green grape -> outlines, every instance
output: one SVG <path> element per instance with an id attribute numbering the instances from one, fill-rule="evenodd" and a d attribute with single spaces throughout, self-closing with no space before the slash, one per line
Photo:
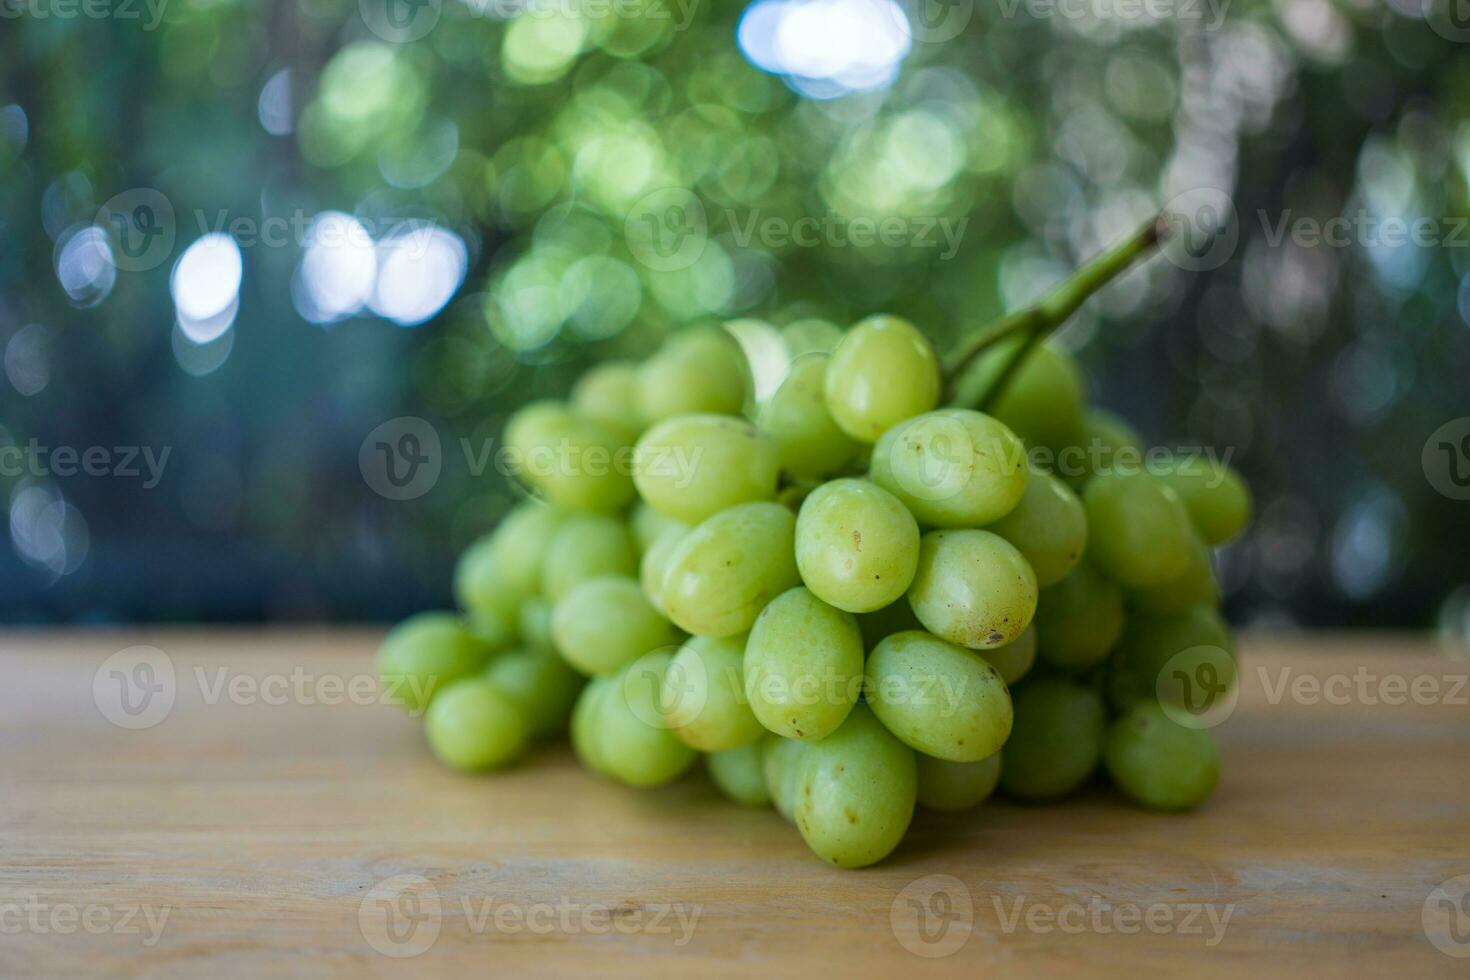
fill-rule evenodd
<path id="1" fill-rule="evenodd" d="M 1088 562 L 1084 561 L 1060 582 L 1042 591 L 1038 603 L 1035 622 L 1039 658 L 1050 665 L 1069 670 L 1084 670 L 1104 661 L 1117 644 L 1124 628 L 1125 616 L 1123 591 Z"/>
<path id="2" fill-rule="evenodd" d="M 833 419 L 844 432 L 862 442 L 873 443 L 892 425 L 934 408 L 939 399 L 941 379 L 937 357 L 928 339 L 908 321 L 887 314 L 868 317 L 848 331 L 831 355 L 825 379 L 825 399 Z"/>
<path id="3" fill-rule="evenodd" d="M 1209 606 L 1199 605 L 1168 615 L 1135 614 L 1130 616 L 1115 656 L 1113 696 L 1121 708 L 1139 700 L 1156 700 L 1163 694 L 1167 706 L 1195 712 L 1202 703 L 1207 708 L 1233 688 L 1237 672 L 1233 644 L 1228 628 L 1216 610 Z"/>
<path id="4" fill-rule="evenodd" d="M 538 595 L 523 600 L 518 613 L 519 637 L 526 647 L 540 651 L 554 651 L 554 643 L 551 633 L 551 620 L 553 603 Z"/>
<path id="5" fill-rule="evenodd" d="M 1064 482 L 1049 473 L 1032 470 L 1024 494 L 1015 508 L 988 528 L 1014 545 L 1032 567 L 1040 587 L 1044 588 L 1062 580 L 1081 560 L 1087 542 L 1087 522 L 1082 502 Z"/>
<path id="6" fill-rule="evenodd" d="M 1001 770 L 1001 754 L 997 752 L 987 758 L 971 762 L 957 762 L 921 755 L 917 755 L 917 803 L 929 809 L 946 812 L 959 812 L 971 809 L 990 797 L 999 782 Z"/>
<path id="7" fill-rule="evenodd" d="M 663 612 L 663 585 L 670 559 L 680 543 L 687 535 L 690 529 L 687 525 L 680 525 L 665 527 L 661 536 L 644 552 L 640 565 L 640 582 L 646 596 L 654 607 Z"/>
<path id="8" fill-rule="evenodd" d="M 878 644 L 867 662 L 864 693 L 868 706 L 889 731 L 910 747 L 933 757 L 958 762 L 974 762 L 994 754 L 1003 746 L 1013 724 L 1010 693 L 998 670 L 977 654 L 919 630 L 892 635 Z"/>
<path id="9" fill-rule="evenodd" d="M 794 361 L 805 355 L 813 353 L 830 353 L 842 340 L 844 333 L 840 327 L 828 321 L 816 318 L 808 318 L 795 321 L 782 328 L 781 335 L 786 344 L 790 358 Z"/>
<path id="10" fill-rule="evenodd" d="M 718 752 L 736 748 L 757 740 L 765 732 L 746 699 L 743 686 L 743 660 L 746 638 L 744 634 L 731 637 L 691 637 L 677 652 L 665 676 L 662 700 L 666 722 L 676 735 L 689 745 L 704 752 Z"/>
<path id="11" fill-rule="evenodd" d="M 839 729 L 820 741 L 810 743 L 800 756 L 794 820 L 806 843 L 819 857 L 842 868 L 856 868 L 871 865 L 888 855 L 900 843 L 912 819 L 917 793 L 917 765 L 913 751 L 889 733 L 866 706 L 857 706 Z"/>
<path id="12" fill-rule="evenodd" d="M 646 599 L 638 582 L 630 577 L 602 576 L 581 581 L 555 603 L 551 626 L 555 647 L 565 660 L 583 674 L 607 674 L 657 648 L 674 643 L 677 637 L 672 627 Z"/>
<path id="13" fill-rule="evenodd" d="M 781 594 L 762 610 L 750 633 L 744 656 L 744 691 L 754 715 L 766 729 L 789 738 L 819 740 L 838 729 L 861 693 L 863 666 L 862 638 L 853 616 L 823 602 L 805 588 L 799 586 Z"/>
<path id="14" fill-rule="evenodd" d="M 664 577 L 662 607 L 670 619 L 682 629 L 694 635 L 728 636 L 749 630 L 765 603 L 800 581 L 793 554 L 795 518 L 788 509 L 778 504 L 761 502 L 738 505 L 715 515 L 692 529 L 671 553 Z"/>
<path id="15" fill-rule="evenodd" d="M 519 624 L 519 616 L 508 616 L 498 611 L 485 610 L 480 612 L 469 612 L 464 619 L 464 627 L 490 649 L 492 655 L 506 651 L 517 645 L 520 639 Z"/>
<path id="16" fill-rule="evenodd" d="M 932 531 L 922 537 L 918 570 L 908 595 L 915 614 L 928 631 L 945 640 L 980 651 L 1001 646 L 1016 640 L 1031 622 L 1036 607 L 1038 594 L 1034 572 L 1014 546 L 994 533 L 981 530 Z"/>
<path id="17" fill-rule="evenodd" d="M 1107 734 L 1103 756 L 1104 765 L 1114 784 L 1131 799 L 1144 806 L 1161 810 L 1184 810 L 1199 806 L 1212 794 L 1220 775 L 1219 754 L 1209 731 L 1176 725 L 1156 703 L 1140 702 L 1113 722 Z"/>
<path id="18" fill-rule="evenodd" d="M 1081 370 L 1072 357 L 1048 343 L 1034 347 L 1020 368 L 1012 374 L 999 396 L 988 399 L 988 412 L 1012 430 L 1029 446 L 1047 447 L 1054 450 L 1077 444 L 1083 432 L 1083 414 L 1086 396 Z M 1016 338 L 998 343 L 978 359 L 962 378 L 958 386 L 958 404 L 979 404 L 996 384 L 1018 348 L 1021 338 Z"/>
<path id="19" fill-rule="evenodd" d="M 1220 594 L 1208 547 L 1198 533 L 1191 533 L 1191 560 L 1183 573 L 1176 578 L 1150 590 L 1132 593 L 1130 599 L 1135 606 L 1150 613 L 1163 614 L 1179 612 L 1193 605 L 1218 605 Z"/>
<path id="20" fill-rule="evenodd" d="M 765 784 L 762 768 L 762 746 L 759 740 L 735 748 L 711 753 L 706 756 L 706 764 L 712 780 L 725 796 L 738 805 L 753 807 L 770 806 L 772 801 Z"/>
<path id="21" fill-rule="evenodd" d="M 1145 472 L 1099 474 L 1089 481 L 1083 493 L 1089 536 L 1089 557 L 1109 576 L 1129 589 L 1144 590 L 1163 585 L 1184 573 L 1190 561 L 1192 528 L 1187 510 L 1175 491 Z"/>
<path id="22" fill-rule="evenodd" d="M 819 478 L 839 472 L 853 461 L 860 445 L 837 426 L 826 406 L 824 388 L 829 356 L 815 353 L 794 361 L 784 382 L 760 409 L 759 426 L 776 444 L 782 470 L 801 478 Z"/>
<path id="23" fill-rule="evenodd" d="M 507 460 L 518 475 L 556 505 L 569 509 L 610 513 L 620 509 L 632 500 L 634 492 L 624 440 L 594 421 L 562 407 L 535 402 L 511 419 L 506 430 Z M 529 420 L 522 418 L 525 411 L 536 412 Z"/>
<path id="24" fill-rule="evenodd" d="M 743 353 L 733 339 L 722 330 L 692 329 L 673 335 L 663 348 L 639 368 L 637 378 L 638 408 L 644 423 L 652 424 L 672 417 L 694 413 L 738 415 L 743 411 L 749 388 L 749 368 Z"/>
<path id="25" fill-rule="evenodd" d="M 1031 801 L 1053 800 L 1069 794 L 1084 784 L 1098 766 L 1107 718 L 1101 697 L 1095 690 L 1061 677 L 1041 677 L 1020 686 L 1014 694 L 1014 727 L 1004 748 L 1000 786 L 1011 797 Z"/>
<path id="26" fill-rule="evenodd" d="M 661 697 L 665 674 L 673 658 L 669 652 L 661 650 L 646 654 L 627 665 L 613 677 L 613 683 L 602 697 L 593 721 L 599 741 L 598 758 L 611 778 L 634 787 L 653 787 L 671 782 L 685 772 L 697 759 L 697 753 L 674 735 L 662 722 Z"/>
<path id="27" fill-rule="evenodd" d="M 571 745 L 581 764 L 591 771 L 605 776 L 609 775 L 603 753 L 600 721 L 603 701 L 616 683 L 616 674 L 605 677 L 592 678 L 582 689 L 573 708 L 569 729 Z"/>
<path id="28" fill-rule="evenodd" d="M 1248 486 L 1234 470 L 1218 462 L 1200 457 L 1172 457 L 1158 469 L 1158 479 L 1175 490 L 1182 499 L 1195 527 L 1209 545 L 1221 545 L 1238 535 L 1249 523 L 1252 511 L 1252 499 Z"/>
<path id="29" fill-rule="evenodd" d="M 539 585 L 544 554 L 553 536 L 566 517 L 564 512 L 535 500 L 528 500 L 516 506 L 503 517 L 495 530 L 472 546 L 460 562 L 468 565 L 470 553 L 483 546 L 487 553 L 487 560 L 500 585 L 524 595 L 535 591 Z"/>
<path id="30" fill-rule="evenodd" d="M 522 584 L 522 576 L 516 575 L 512 581 L 500 572 L 495 556 L 492 537 L 488 536 L 479 539 L 463 552 L 455 566 L 452 586 L 457 604 L 468 613 L 480 615 L 506 625 L 514 625 L 517 619 L 520 602 L 534 591 L 534 587 Z"/>
<path id="31" fill-rule="evenodd" d="M 1007 515 L 1022 499 L 1030 479 L 1024 444 L 1004 425 L 987 415 L 966 409 L 941 409 L 905 421 L 888 430 L 875 446 L 870 459 L 871 480 L 897 496 L 923 524 L 946 528 L 966 528 L 989 524 Z"/>
<path id="32" fill-rule="evenodd" d="M 380 680 L 390 696 L 414 713 L 422 712 L 438 692 L 454 681 L 474 675 L 480 671 L 496 650 L 464 625 L 459 618 L 450 613 L 430 612 L 412 616 L 390 631 L 380 645 L 377 656 Z"/>
<path id="33" fill-rule="evenodd" d="M 633 576 L 637 574 L 638 563 L 633 541 L 627 527 L 619 519 L 600 515 L 578 514 L 569 517 L 552 538 L 547 548 L 542 569 L 541 591 L 548 600 L 554 603 L 565 595 L 577 584 L 590 578 L 611 575 Z"/>
<path id="34" fill-rule="evenodd" d="M 425 721 L 426 737 L 435 755 L 450 768 L 465 771 L 481 771 L 503 767 L 521 755 L 529 741 L 529 729 L 519 706 L 482 677 L 457 680 L 445 687 L 429 706 Z"/>
<path id="35" fill-rule="evenodd" d="M 1008 686 L 1013 685 L 1023 678 L 1030 670 L 1036 660 L 1038 640 L 1038 630 L 1034 621 L 1015 641 L 1000 647 L 978 652 L 990 665 L 994 667 Z M 1038 618 L 1040 613 L 1040 606 L 1038 606 Z"/>
<path id="36" fill-rule="evenodd" d="M 1120 416 L 1102 409 L 1092 409 L 1084 417 L 1082 431 L 1078 444 L 1060 450 L 1056 462 L 1055 472 L 1075 487 L 1082 487 L 1090 477 L 1100 472 L 1125 472 L 1138 471 L 1143 468 L 1145 451 L 1142 436 Z"/>
<path id="37" fill-rule="evenodd" d="M 849 612 L 873 612 L 901 598 L 912 582 L 917 566 L 920 534 L 914 517 L 894 495 L 867 481 L 841 478 L 820 486 L 803 503 L 796 522 L 795 548 L 797 565 L 805 585 L 823 601 Z"/>
<path id="38" fill-rule="evenodd" d="M 743 419 L 714 415 L 685 415 L 664 420 L 646 431 L 636 446 L 634 469 L 638 491 L 645 501 L 665 515 L 689 523 L 696 523 L 733 505 L 772 499 L 775 495 L 779 473 L 779 453 L 774 443 Z"/>
<path id="39" fill-rule="evenodd" d="M 643 429 L 643 419 L 639 405 L 638 382 L 638 365 L 631 362 L 619 361 L 608 361 L 595 366 L 582 375 L 573 387 L 571 395 L 572 407 L 578 414 L 595 422 L 616 435 L 625 443 L 632 443 Z"/>
<path id="40" fill-rule="evenodd" d="M 760 740 L 763 781 L 774 806 L 784 819 L 793 822 L 800 776 L 800 760 L 809 743 L 768 733 Z"/>
<path id="41" fill-rule="evenodd" d="M 671 526 L 687 530 L 690 525 L 661 514 L 640 498 L 631 512 L 630 527 L 639 552 L 646 552 Z"/>
<path id="42" fill-rule="evenodd" d="M 896 633 L 912 630 L 922 630 L 923 626 L 916 617 L 908 600 L 904 598 L 872 613 L 859 614 L 857 618 L 865 649 L 870 651 L 883 639 Z"/>
<path id="43" fill-rule="evenodd" d="M 816 485 L 805 481 L 791 482 L 777 492 L 776 501 L 790 510 L 794 513 L 798 513 L 806 498 L 816 489 Z"/>
<path id="44" fill-rule="evenodd" d="M 532 738 L 547 738 L 565 730 L 573 706 L 584 684 L 583 679 L 554 652 L 549 650 L 521 649 L 507 654 L 492 661 L 483 675 L 498 691 L 519 708 Z"/>

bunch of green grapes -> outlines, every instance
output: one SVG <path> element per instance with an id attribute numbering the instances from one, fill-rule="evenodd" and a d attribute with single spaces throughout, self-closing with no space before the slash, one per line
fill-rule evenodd
<path id="1" fill-rule="evenodd" d="M 509 765 L 533 740 L 565 731 L 585 767 L 628 786 L 653 787 L 678 779 L 702 757 L 715 784 L 737 804 L 776 807 L 820 857 L 845 868 L 878 862 L 902 840 L 917 805 L 953 812 L 977 806 L 997 789 L 1022 801 L 1065 797 L 1102 769 L 1125 794 L 1152 808 L 1184 808 L 1202 803 L 1215 785 L 1219 762 L 1207 728 L 1192 713 L 1229 694 L 1235 666 L 1208 551 L 1242 529 L 1250 509 L 1244 485 L 1227 469 L 1181 457 L 1157 457 L 1117 418 L 1087 410 L 1078 366 L 1058 349 L 999 344 L 954 378 L 957 398 L 944 408 L 941 364 L 925 335 L 904 319 L 875 315 L 846 330 L 810 320 L 766 331 L 786 345 L 784 379 L 755 404 L 750 363 L 730 332 L 704 328 L 678 333 L 644 363 L 603 363 L 581 378 L 567 401 L 528 404 L 506 426 L 508 456 L 531 496 L 461 558 L 454 581 L 463 616 L 429 613 L 397 627 L 381 649 L 382 676 L 425 716 L 429 746 L 448 766 L 471 771 Z M 989 389 L 989 412 L 966 407 L 970 393 Z"/>

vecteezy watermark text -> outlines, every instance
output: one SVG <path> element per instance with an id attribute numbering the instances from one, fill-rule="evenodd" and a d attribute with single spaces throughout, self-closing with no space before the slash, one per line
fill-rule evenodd
<path id="1" fill-rule="evenodd" d="M 150 948 L 158 943 L 172 909 L 168 906 L 154 906 L 146 904 L 120 904 L 49 902 L 31 894 L 25 900 L 0 900 L 0 935 L 18 935 L 24 933 L 47 935 L 73 935 L 80 932 L 95 935 L 111 934 L 141 937 L 141 945 Z"/>
<path id="2" fill-rule="evenodd" d="M 140 21 L 145 32 L 155 31 L 162 23 L 170 0 L 0 0 L 0 20 L 28 18 L 34 20 L 74 20 L 80 18 L 96 20 Z"/>
<path id="3" fill-rule="evenodd" d="M 51 477 L 68 478 L 80 475 L 97 478 L 108 477 L 142 480 L 142 488 L 151 490 L 160 483 L 172 449 L 169 445 L 159 449 L 149 446 L 93 446 L 81 448 L 70 446 L 48 447 L 33 438 L 24 444 L 0 445 L 0 476 L 15 478 L 28 476 L 38 478 Z"/>

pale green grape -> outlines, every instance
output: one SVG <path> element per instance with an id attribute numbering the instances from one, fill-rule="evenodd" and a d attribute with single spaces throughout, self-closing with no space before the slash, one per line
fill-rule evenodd
<path id="1" fill-rule="evenodd" d="M 1008 686 L 1013 685 L 1028 674 L 1037 657 L 1038 631 L 1034 621 L 1016 640 L 1001 647 L 984 650 L 978 653 L 990 664 L 994 667 Z M 1040 612 L 1038 605 L 1038 617 Z"/>
<path id="2" fill-rule="evenodd" d="M 519 504 L 503 517 L 495 530 L 472 546 L 461 560 L 461 568 L 468 576 L 472 553 L 483 548 L 496 586 L 526 595 L 539 588 L 544 553 L 552 538 L 565 519 L 565 513 L 539 501 L 531 500 Z M 464 587 L 467 593 L 479 594 L 489 590 L 465 582 Z M 466 608 L 476 608 L 466 601 Z"/>
<path id="3" fill-rule="evenodd" d="M 984 759 L 971 762 L 957 762 L 921 755 L 917 755 L 917 803 L 929 809 L 946 812 L 959 812 L 973 808 L 991 796 L 1000 780 L 1002 754 L 998 752 Z"/>
<path id="4" fill-rule="evenodd" d="M 891 635 L 876 646 L 867 663 L 863 694 L 870 708 L 887 729 L 907 745 L 930 756 L 957 762 L 974 762 L 999 752 L 1012 727 L 1011 696 L 998 670 L 977 654 L 919 630 Z"/>
<path id="5" fill-rule="evenodd" d="M 966 409 L 941 409 L 905 421 L 888 430 L 873 449 L 870 461 L 871 479 L 898 497 L 923 524 L 947 528 L 964 528 L 990 524 L 1011 512 L 1023 498 L 1029 478 L 1025 446 L 1011 430 L 990 416 Z"/>
<path id="6" fill-rule="evenodd" d="M 431 612 L 412 616 L 390 631 L 380 645 L 377 656 L 380 680 L 388 694 L 396 701 L 414 713 L 422 712 L 440 691 L 454 681 L 477 674 L 496 651 L 451 613 Z"/>
<path id="7" fill-rule="evenodd" d="M 452 585 L 457 604 L 468 613 L 492 619 L 503 625 L 514 626 L 517 620 L 520 602 L 534 591 L 534 583 L 526 585 L 518 573 L 511 580 L 501 573 L 496 560 L 493 536 L 481 537 L 464 551 L 455 566 Z"/>
<path id="8" fill-rule="evenodd" d="M 1082 670 L 1104 661 L 1117 644 L 1124 628 L 1125 614 L 1123 591 L 1088 562 L 1084 561 L 1060 582 L 1041 592 L 1035 620 L 1039 656 L 1046 663 L 1068 670 Z"/>
<path id="9" fill-rule="evenodd" d="M 799 761 L 809 743 L 769 733 L 760 740 L 763 781 L 773 804 L 782 817 L 793 822 L 800 776 Z"/>
<path id="10" fill-rule="evenodd" d="M 507 460 L 518 475 L 555 505 L 570 509 L 610 513 L 620 509 L 633 499 L 634 491 L 624 439 L 599 424 L 561 406 L 538 402 L 522 410 L 508 423 L 506 431 Z"/>
<path id="11" fill-rule="evenodd" d="M 694 635 L 727 636 L 749 630 L 765 603 L 800 581 L 793 554 L 795 518 L 788 509 L 778 504 L 761 502 L 738 505 L 720 513 L 699 524 L 682 539 L 669 558 L 663 584 L 663 608 L 667 616 L 682 629 Z"/>
<path id="12" fill-rule="evenodd" d="M 644 553 L 640 563 L 640 582 L 646 596 L 654 607 L 662 611 L 663 593 L 663 586 L 670 559 L 680 543 L 690 530 L 689 526 L 681 525 L 664 527 L 661 535 Z"/>
<path id="13" fill-rule="evenodd" d="M 639 368 L 637 379 L 638 409 L 646 425 L 689 413 L 737 415 L 743 411 L 749 388 L 749 369 L 745 357 L 733 339 L 722 330 L 692 329 L 673 335 L 662 349 Z"/>
<path id="14" fill-rule="evenodd" d="M 744 654 L 744 690 L 752 711 L 766 729 L 789 738 L 819 740 L 836 730 L 856 702 L 862 686 L 863 650 L 861 635 L 853 616 L 823 602 L 805 588 L 797 587 L 781 594 L 762 610 L 751 630 Z"/>
<path id="15" fill-rule="evenodd" d="M 997 397 L 989 400 L 987 411 L 1010 428 L 1030 446 L 1041 446 L 1055 450 L 1077 444 L 1082 435 L 1085 385 L 1081 371 L 1073 358 L 1050 344 L 1041 344 L 1034 348 Z M 1020 338 L 999 343 L 979 358 L 963 376 L 958 386 L 958 404 L 976 404 L 998 381 L 1002 371 L 1016 353 Z"/>
<path id="16" fill-rule="evenodd" d="M 1219 753 L 1208 730 L 1178 726 L 1156 703 L 1140 702 L 1113 722 L 1107 734 L 1103 757 L 1105 767 L 1114 784 L 1133 800 L 1147 807 L 1163 810 L 1183 810 L 1199 806 L 1212 794 L 1220 775 Z"/>
<path id="17" fill-rule="evenodd" d="M 479 612 L 470 612 L 465 615 L 464 626 L 492 651 L 492 655 L 506 651 L 517 645 L 520 640 L 519 623 L 519 616 L 510 616 L 500 612 L 487 610 Z"/>
<path id="18" fill-rule="evenodd" d="M 895 316 L 879 315 L 866 318 L 850 329 L 832 353 L 825 380 L 825 397 L 830 413 L 839 427 L 854 439 L 873 444 L 892 425 L 934 408 L 940 396 L 940 375 L 938 359 L 928 339 L 909 322 Z"/>
<path id="19" fill-rule="evenodd" d="M 684 522 L 665 516 L 640 499 L 635 505 L 631 513 L 630 528 L 640 552 L 645 552 L 662 536 L 663 532 L 672 527 L 687 529 L 689 525 Z"/>
<path id="20" fill-rule="evenodd" d="M 859 444 L 840 429 L 827 409 L 824 392 L 828 355 L 815 353 L 794 361 L 785 381 L 760 409 L 759 426 L 776 444 L 782 469 L 799 478 L 820 478 L 838 472 L 851 463 L 858 451 Z"/>
<path id="21" fill-rule="evenodd" d="M 1156 470 L 1161 481 L 1175 490 L 1183 500 L 1193 524 L 1209 545 L 1223 544 L 1238 535 L 1249 523 L 1252 510 L 1252 499 L 1249 489 L 1238 473 L 1221 463 L 1201 457 L 1176 456 L 1168 460 Z"/>
<path id="22" fill-rule="evenodd" d="M 554 651 L 554 643 L 551 633 L 551 620 L 553 604 L 537 594 L 522 601 L 518 614 L 519 636 L 524 645 L 534 650 L 545 651 Z"/>
<path id="23" fill-rule="evenodd" d="M 1033 470 L 1023 496 L 1015 508 L 988 528 L 1014 545 L 1032 567 L 1040 587 L 1044 588 L 1062 580 L 1082 558 L 1087 543 L 1087 522 L 1082 502 L 1064 482 L 1049 473 Z"/>
<path id="24" fill-rule="evenodd" d="M 1115 656 L 1113 693 L 1122 708 L 1137 700 L 1156 700 L 1163 695 L 1166 705 L 1195 713 L 1208 709 L 1234 686 L 1237 672 L 1233 640 L 1220 614 L 1210 606 L 1198 605 L 1166 616 L 1137 613 L 1130 616 Z"/>
<path id="25" fill-rule="evenodd" d="M 661 697 L 665 674 L 672 659 L 670 652 L 660 650 L 646 654 L 627 665 L 613 677 L 613 683 L 603 695 L 591 722 L 600 741 L 598 759 L 610 777 L 631 786 L 648 787 L 666 784 L 677 778 L 695 762 L 698 754 L 662 724 Z"/>
<path id="26" fill-rule="evenodd" d="M 606 674 L 650 651 L 676 642 L 676 634 L 673 628 L 646 599 L 638 582 L 631 577 L 603 576 L 581 581 L 555 603 L 551 626 L 554 645 L 567 662 L 584 674 Z"/>
<path id="27" fill-rule="evenodd" d="M 840 327 L 828 321 L 815 318 L 808 318 L 795 321 L 782 328 L 781 333 L 792 361 L 811 353 L 830 353 L 842 340 L 844 333 Z"/>
<path id="28" fill-rule="evenodd" d="M 1130 589 L 1145 590 L 1168 583 L 1185 572 L 1190 562 L 1193 531 L 1187 510 L 1175 491 L 1145 472 L 1099 474 L 1089 481 L 1083 493 L 1089 537 L 1088 557 L 1111 578 Z"/>
<path id="29" fill-rule="evenodd" d="M 685 415 L 664 420 L 646 431 L 636 446 L 634 469 L 637 487 L 644 500 L 664 515 L 693 524 L 736 504 L 772 499 L 776 492 L 780 458 L 775 444 L 744 419 L 715 415 Z"/>
<path id="30" fill-rule="evenodd" d="M 1190 606 L 1202 604 L 1217 605 L 1220 595 L 1208 547 L 1198 533 L 1192 533 L 1190 562 L 1183 573 L 1176 578 L 1150 590 L 1132 593 L 1129 598 L 1136 607 L 1151 613 L 1164 614 L 1182 611 Z"/>
<path id="31" fill-rule="evenodd" d="M 1076 445 L 1063 448 L 1058 453 L 1054 471 L 1074 487 L 1082 487 L 1092 475 L 1101 472 L 1124 472 L 1141 470 L 1144 464 L 1145 447 L 1142 437 L 1133 427 L 1116 414 L 1100 409 L 1091 409 L 1084 417 L 1081 435 Z"/>
<path id="32" fill-rule="evenodd" d="M 1106 716 L 1101 696 L 1094 690 L 1061 677 L 1036 678 L 1018 687 L 1014 695 L 1014 727 L 1003 751 L 1001 789 L 1014 798 L 1032 801 L 1052 800 L 1069 794 L 1084 784 L 1096 769 L 1102 749 Z"/>
<path id="33" fill-rule="evenodd" d="M 818 487 L 803 503 L 797 519 L 795 543 L 797 565 L 805 585 L 823 601 L 849 612 L 873 612 L 901 598 L 911 583 L 917 566 L 920 534 L 914 517 L 896 497 L 869 481 L 841 478 Z"/>
<path id="34" fill-rule="evenodd" d="M 565 730 L 573 706 L 584 684 L 583 678 L 552 650 L 520 649 L 493 660 L 483 675 L 499 692 L 518 706 L 533 738 L 551 737 Z"/>
<path id="35" fill-rule="evenodd" d="M 770 806 L 772 802 L 765 783 L 762 767 L 762 742 L 757 740 L 733 749 L 709 753 L 706 757 L 706 764 L 712 780 L 725 796 L 738 805 L 754 807 Z"/>
<path id="36" fill-rule="evenodd" d="M 870 651 L 883 639 L 896 633 L 912 630 L 922 630 L 923 626 L 916 617 L 908 600 L 904 598 L 872 613 L 859 614 L 857 618 L 865 649 Z"/>
<path id="37" fill-rule="evenodd" d="M 913 751 L 889 733 L 866 706 L 857 706 L 838 730 L 822 740 L 808 744 L 798 760 L 798 781 L 794 811 L 795 823 L 810 848 L 823 859 L 843 868 L 867 867 L 888 855 L 901 841 L 912 819 L 917 793 L 917 765 Z"/>
<path id="38" fill-rule="evenodd" d="M 688 745 L 705 752 L 719 752 L 743 746 L 760 738 L 764 730 L 752 711 L 743 690 L 743 660 L 746 636 L 742 634 L 731 637 L 691 637 L 678 651 L 665 675 L 662 699 L 666 724 Z"/>
<path id="39" fill-rule="evenodd" d="M 579 414 L 597 423 L 618 436 L 625 443 L 632 443 L 643 429 L 643 418 L 639 404 L 638 381 L 638 365 L 631 362 L 607 361 L 590 368 L 573 386 L 571 397 L 572 408 Z"/>
<path id="40" fill-rule="evenodd" d="M 921 538 L 919 566 L 908 596 L 917 617 L 927 630 L 942 639 L 980 651 L 1001 646 L 1016 640 L 1031 622 L 1039 596 L 1034 573 L 1016 548 L 997 535 L 983 530 L 932 531 Z"/>
<path id="41" fill-rule="evenodd" d="M 587 579 L 607 575 L 635 576 L 639 568 L 633 540 L 625 524 L 616 518 L 598 515 L 579 514 L 570 516 L 558 530 L 549 543 L 542 567 L 541 590 L 544 596 L 554 603 L 579 583 Z"/>
<path id="42" fill-rule="evenodd" d="M 436 756 L 448 766 L 463 771 L 481 771 L 502 767 L 522 755 L 529 738 L 529 729 L 519 706 L 483 678 L 466 678 L 448 685 L 432 700 L 424 722 L 427 739 Z"/>
<path id="43" fill-rule="evenodd" d="M 573 708 L 569 731 L 571 745 L 581 764 L 590 771 L 606 776 L 608 772 L 603 756 L 600 719 L 603 701 L 616 683 L 616 674 L 605 677 L 593 677 L 583 688 Z"/>

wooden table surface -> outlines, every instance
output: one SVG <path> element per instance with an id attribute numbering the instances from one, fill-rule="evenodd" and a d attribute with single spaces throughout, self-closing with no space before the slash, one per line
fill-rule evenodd
<path id="1" fill-rule="evenodd" d="M 920 814 L 901 849 L 874 869 L 848 873 L 821 864 L 774 811 L 734 808 L 699 774 L 660 791 L 632 792 L 581 772 L 563 747 L 545 747 L 515 771 L 481 779 L 453 775 L 430 761 L 416 722 L 373 700 L 368 680 L 377 633 L 363 632 L 0 633 L 0 976 L 412 975 L 574 976 L 574 971 L 686 975 L 914 975 L 938 972 L 982 976 L 1467 976 L 1470 968 L 1470 814 L 1470 664 L 1404 638 L 1246 638 L 1241 702 L 1220 730 L 1226 773 L 1212 802 L 1193 815 L 1150 815 L 1100 787 L 1062 806 L 1035 808 L 995 802 L 964 815 Z M 121 711 L 119 675 L 157 692 Z M 116 652 L 141 643 L 167 653 L 146 662 Z"/>

